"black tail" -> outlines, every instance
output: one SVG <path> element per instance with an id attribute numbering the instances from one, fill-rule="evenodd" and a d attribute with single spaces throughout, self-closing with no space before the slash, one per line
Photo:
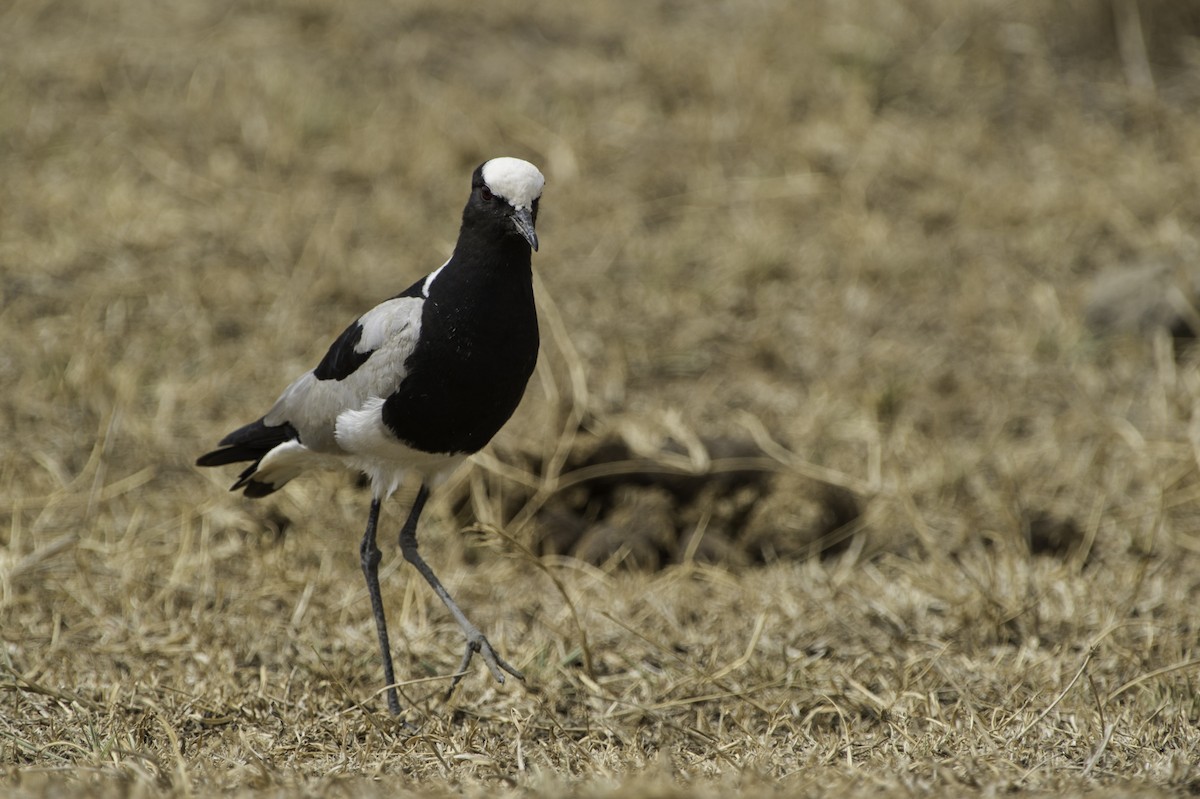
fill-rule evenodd
<path id="1" fill-rule="evenodd" d="M 287 441 L 300 438 L 298 432 L 289 422 L 274 426 L 267 426 L 262 418 L 230 433 L 218 443 L 221 448 L 202 455 L 196 462 L 197 466 L 212 467 L 248 461 L 253 462 L 241 474 L 231 490 L 245 489 L 246 497 L 260 497 L 275 491 L 274 487 L 250 479 L 262 458 L 275 447 Z"/>

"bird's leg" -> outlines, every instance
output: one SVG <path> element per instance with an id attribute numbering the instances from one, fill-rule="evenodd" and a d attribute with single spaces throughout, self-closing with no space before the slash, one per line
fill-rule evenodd
<path id="1" fill-rule="evenodd" d="M 419 554 L 416 533 L 418 520 L 429 494 L 427 486 L 422 484 L 405 523 L 400 533 L 399 542 L 403 557 L 414 566 L 443 602 L 457 622 L 467 638 L 466 648 L 460 665 L 447 692 L 448 697 L 462 678 L 474 654 L 479 653 L 484 659 L 493 677 L 500 683 L 505 683 L 504 671 L 524 682 L 523 674 L 499 656 L 483 634 L 467 618 L 448 593 L 432 570 Z"/>
<path id="2" fill-rule="evenodd" d="M 396 689 L 393 663 L 390 651 L 389 639 L 378 576 L 378 567 L 381 557 L 381 553 L 376 544 L 376 530 L 381 503 L 377 497 L 372 501 L 366 530 L 360 546 L 361 565 L 366 579 L 380 646 L 387 689 L 387 700 L 390 713 L 396 717 L 401 713 Z"/>

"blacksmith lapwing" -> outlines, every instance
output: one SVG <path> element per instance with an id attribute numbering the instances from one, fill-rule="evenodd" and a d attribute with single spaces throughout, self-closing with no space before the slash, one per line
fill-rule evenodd
<path id="1" fill-rule="evenodd" d="M 380 507 L 410 472 L 422 481 L 399 538 L 401 551 L 442 600 L 466 635 L 466 648 L 450 689 L 458 683 L 475 653 L 481 654 L 495 679 L 504 683 L 504 672 L 523 680 L 522 674 L 497 654 L 485 636 L 469 621 L 418 552 L 417 523 L 435 479 L 487 444 L 516 409 L 536 363 L 539 341 L 531 274 L 531 251 L 539 248 L 535 225 L 544 177 L 534 165 L 506 156 L 487 161 L 475 170 L 454 253 L 441 267 L 358 318 L 339 335 L 318 365 L 288 386 L 265 416 L 227 435 L 216 450 L 197 459 L 200 467 L 250 461 L 232 488 L 252 498 L 267 496 L 309 468 L 340 466 L 367 474 L 374 493 L 360 552 L 378 634 L 391 714 L 400 714 L 378 573 L 381 554 L 375 542 Z"/>

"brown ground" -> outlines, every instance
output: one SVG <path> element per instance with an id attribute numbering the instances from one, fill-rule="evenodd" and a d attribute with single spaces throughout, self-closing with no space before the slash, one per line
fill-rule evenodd
<path id="1" fill-rule="evenodd" d="M 1153 325 L 1100 337 L 1084 323 L 1089 284 L 1110 269 L 1195 269 L 1200 251 L 1200 12 L 1163 0 L 804 2 L 353 3 L 289 0 L 243 3 L 18 0 L 0 7 L 0 737 L 5 792 L 18 796 L 97 795 L 560 796 L 1085 794 L 1150 796 L 1199 790 L 1200 583 L 1200 357 Z M 368 496 L 345 475 L 314 475 L 259 503 L 224 492 L 233 476 L 190 465 L 227 430 L 259 414 L 353 316 L 442 262 L 452 245 L 471 168 L 499 153 L 530 157 L 548 174 L 536 261 L 545 349 L 526 403 L 480 465 L 455 475 L 431 505 L 422 534 L 426 556 L 529 683 L 498 686 L 478 666 L 448 703 L 441 698 L 461 650 L 458 630 L 386 539 L 384 584 L 414 737 L 387 716 L 357 548 Z M 1113 9 L 1139 10 L 1150 72 L 1116 34 Z M 1196 315 L 1178 290 L 1162 297 L 1186 321 Z M 386 512 L 392 531 L 411 487 Z"/>

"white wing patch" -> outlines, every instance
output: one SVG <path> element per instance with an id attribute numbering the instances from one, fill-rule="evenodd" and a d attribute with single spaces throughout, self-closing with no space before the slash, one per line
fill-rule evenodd
<path id="1" fill-rule="evenodd" d="M 358 343 L 354 348 L 356 352 L 363 353 L 379 349 L 383 344 L 406 328 L 415 324 L 419 326 L 422 303 L 421 299 L 410 297 L 399 297 L 382 302 L 360 317 L 358 323 L 363 329 Z"/>
<path id="2" fill-rule="evenodd" d="M 371 352 L 370 357 L 352 373 L 339 380 L 318 380 L 311 370 L 292 383 L 281 395 L 263 421 L 270 426 L 288 422 L 295 427 L 305 448 L 311 452 L 341 454 L 345 452 L 336 435 L 337 420 L 340 414 L 361 409 L 369 401 L 395 393 L 406 374 L 405 363 L 415 347 L 420 331 L 422 298 L 404 297 L 386 301 L 361 316 L 358 321 L 363 329 L 356 351 Z"/>

